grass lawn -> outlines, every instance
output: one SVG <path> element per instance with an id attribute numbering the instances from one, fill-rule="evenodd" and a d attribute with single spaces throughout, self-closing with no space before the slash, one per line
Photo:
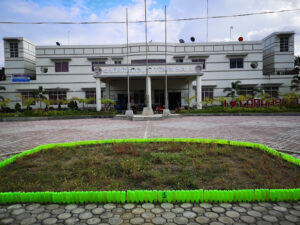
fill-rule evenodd
<path id="1" fill-rule="evenodd" d="M 141 189 L 148 190 L 212 189 L 244 189 L 267 188 L 300 188 L 300 167 L 268 154 L 260 150 L 235 146 L 211 144 L 187 143 L 170 142 L 168 143 L 132 143 L 89 145 L 69 148 L 57 148 L 46 150 L 18 159 L 13 163 L 6 166 L 0 170 L 0 192 L 17 191 L 68 191 L 133 190 Z"/>

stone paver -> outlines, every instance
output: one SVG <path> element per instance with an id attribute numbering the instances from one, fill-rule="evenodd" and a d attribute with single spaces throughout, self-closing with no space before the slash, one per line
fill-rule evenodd
<path id="1" fill-rule="evenodd" d="M 158 137 L 190 137 L 227 139 L 262 143 L 279 150 L 291 150 L 300 153 L 300 117 L 294 116 L 282 116 L 266 117 L 262 116 L 240 117 L 215 117 L 185 117 L 178 119 L 171 119 L 160 121 L 138 122 L 102 119 L 73 120 L 18 122 L 8 122 L 0 123 L 0 154 L 21 151 L 35 147 L 41 144 L 97 139 Z M 166 224 L 173 225 L 188 224 L 192 225 L 197 224 L 254 224 L 263 225 L 274 224 L 287 225 L 300 223 L 300 202 L 288 203 L 283 202 L 277 203 L 220 203 L 172 203 L 154 204 L 150 203 L 136 204 L 23 204 L 0 205 L 0 224 L 32 225 L 41 224 L 45 225 L 58 224 L 70 225 L 75 224 L 100 224 L 104 225 L 135 224 Z"/>
<path id="2" fill-rule="evenodd" d="M 188 203 L 182 208 L 183 204 L 177 203 L 171 204 L 167 203 L 159 204 L 149 203 L 128 205 L 130 204 L 118 204 L 107 206 L 99 204 L 92 205 L 78 204 L 76 207 L 62 204 L 55 207 L 51 204 L 46 205 L 42 204 L 35 206 L 28 204 L 20 204 L 19 206 L 5 205 L 0 205 L 0 224 L 32 225 L 39 224 L 47 225 L 56 224 L 63 224 L 67 225 L 78 224 L 86 224 L 90 225 L 97 224 L 117 225 L 126 224 L 154 224 L 158 225 L 163 224 L 177 225 L 184 224 L 242 224 L 256 224 L 260 225 L 279 224 L 281 225 L 300 224 L 300 201 L 293 203 L 287 208 L 276 203 L 262 203 L 259 205 L 256 203 L 232 203 L 230 208 L 223 204 L 211 203 Z M 40 208 L 45 211 L 37 214 L 32 214 L 32 209 L 37 210 Z M 257 207 L 263 207 L 265 210 L 256 211 Z M 84 211 L 80 213 L 73 213 L 80 209 Z M 279 207 L 284 207 L 286 210 Z"/>

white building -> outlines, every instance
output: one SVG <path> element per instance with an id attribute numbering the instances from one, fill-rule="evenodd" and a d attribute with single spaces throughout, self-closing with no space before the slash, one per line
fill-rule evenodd
<path id="1" fill-rule="evenodd" d="M 5 70 L 6 80 L 0 82 L 0 86 L 4 86 L 7 90 L 1 91 L 0 95 L 11 99 L 10 107 L 13 108 L 16 103 L 21 101 L 17 94 L 21 94 L 26 97 L 32 96 L 32 91 L 40 86 L 48 91 L 50 99 L 70 99 L 74 96 L 81 98 L 96 96 L 96 80 L 94 76 L 93 66 L 100 66 L 101 93 L 102 97 L 117 100 L 122 108 L 126 110 L 127 100 L 127 67 L 129 71 L 130 83 L 130 97 L 132 106 L 142 108 L 146 101 L 147 93 L 151 96 L 152 105 L 164 105 L 165 91 L 165 69 L 167 67 L 169 108 L 173 109 L 187 105 L 182 96 L 193 96 L 201 92 L 197 99 L 198 104 L 206 97 L 214 98 L 225 95 L 224 88 L 231 87 L 231 82 L 240 81 L 243 88 L 241 94 L 253 93 L 253 88 L 262 88 L 273 97 L 277 97 L 280 93 L 290 92 L 291 80 L 293 76 L 290 71 L 294 69 L 294 32 L 276 32 L 260 41 L 245 41 L 194 43 L 168 43 L 166 51 L 164 43 L 148 43 L 148 93 L 146 89 L 146 48 L 145 43 L 131 43 L 128 50 L 126 45 L 86 45 L 36 46 L 31 42 L 23 38 L 4 38 L 5 64 Z M 203 66 L 203 70 L 199 71 L 197 66 Z M 89 107 L 96 107 L 96 104 L 90 104 Z"/>

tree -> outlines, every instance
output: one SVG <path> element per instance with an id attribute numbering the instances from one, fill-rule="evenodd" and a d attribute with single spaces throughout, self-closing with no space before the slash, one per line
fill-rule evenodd
<path id="1" fill-rule="evenodd" d="M 294 65 L 296 66 L 300 66 L 300 55 L 296 56 L 294 58 Z"/>
<path id="2" fill-rule="evenodd" d="M 42 89 L 44 88 L 41 86 L 39 86 L 39 88 L 33 92 L 34 97 L 35 101 L 39 102 L 40 104 L 40 110 L 41 108 L 41 104 L 45 98 L 46 99 L 47 99 L 45 95 L 43 95 L 48 93 Z"/>
<path id="3" fill-rule="evenodd" d="M 6 90 L 6 88 L 2 86 L 0 86 L 0 90 Z M 0 100 L 4 101 L 4 97 L 0 96 Z"/>
<path id="4" fill-rule="evenodd" d="M 53 101 L 46 98 L 44 99 L 42 99 L 42 101 L 45 105 L 45 110 L 47 111 L 48 110 L 50 105 L 51 105 Z"/>
<path id="5" fill-rule="evenodd" d="M 1 109 L 2 111 L 6 111 L 7 106 L 8 104 L 11 100 L 8 98 L 4 99 L 1 99 L 0 102 Z"/>
<path id="6" fill-rule="evenodd" d="M 113 106 L 116 105 L 116 101 L 115 101 L 111 99 L 107 99 L 101 98 L 101 102 L 104 106 L 104 111 L 111 111 L 112 108 L 113 110 Z"/>
<path id="7" fill-rule="evenodd" d="M 300 90 L 300 77 L 299 75 L 295 75 L 292 80 L 291 83 L 291 90 L 295 90 L 296 92 Z"/>
<path id="8" fill-rule="evenodd" d="M 235 81 L 237 82 L 232 82 L 231 84 L 231 88 L 226 88 L 222 91 L 224 92 L 228 92 L 226 96 L 226 97 L 230 97 L 234 98 L 237 94 L 237 93 L 241 88 L 240 83 L 241 85 L 241 81 Z"/>
<path id="9" fill-rule="evenodd" d="M 188 103 L 188 112 L 190 109 L 190 105 L 192 101 L 192 100 L 196 98 L 196 96 L 194 96 L 190 97 L 186 96 L 181 97 Z"/>
<path id="10" fill-rule="evenodd" d="M 85 111 L 85 104 L 87 104 L 87 105 L 95 99 L 92 97 L 91 98 L 87 98 L 79 99 L 79 103 L 82 103 L 83 105 L 83 111 Z M 88 111 L 88 108 L 87 109 Z"/>

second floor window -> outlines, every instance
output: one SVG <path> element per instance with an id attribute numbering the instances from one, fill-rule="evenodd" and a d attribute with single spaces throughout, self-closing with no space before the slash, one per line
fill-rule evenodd
<path id="1" fill-rule="evenodd" d="M 69 66 L 68 62 L 55 62 L 55 72 L 68 72 L 69 70 Z"/>
<path id="2" fill-rule="evenodd" d="M 192 58 L 192 63 L 202 63 L 203 65 L 203 69 L 205 69 L 205 59 L 195 58 L 193 60 Z"/>
<path id="3" fill-rule="evenodd" d="M 176 63 L 183 63 L 183 58 L 178 58 L 177 60 L 176 58 Z"/>
<path id="4" fill-rule="evenodd" d="M 94 67 L 97 66 L 101 65 L 106 64 L 105 61 L 93 61 L 92 64 L 92 71 L 94 71 Z"/>
<path id="5" fill-rule="evenodd" d="M 121 64 L 122 63 L 121 60 L 116 60 L 115 59 L 114 64 Z"/>
<path id="6" fill-rule="evenodd" d="M 289 51 L 288 44 L 289 46 L 289 38 L 287 37 L 280 37 L 280 52 L 284 52 Z"/>
<path id="7" fill-rule="evenodd" d="M 19 57 L 18 56 L 18 43 L 10 43 L 10 57 L 15 58 Z"/>
<path id="8" fill-rule="evenodd" d="M 230 61 L 230 67 L 231 69 L 236 68 L 243 68 L 244 66 L 243 58 L 231 58 Z"/>

